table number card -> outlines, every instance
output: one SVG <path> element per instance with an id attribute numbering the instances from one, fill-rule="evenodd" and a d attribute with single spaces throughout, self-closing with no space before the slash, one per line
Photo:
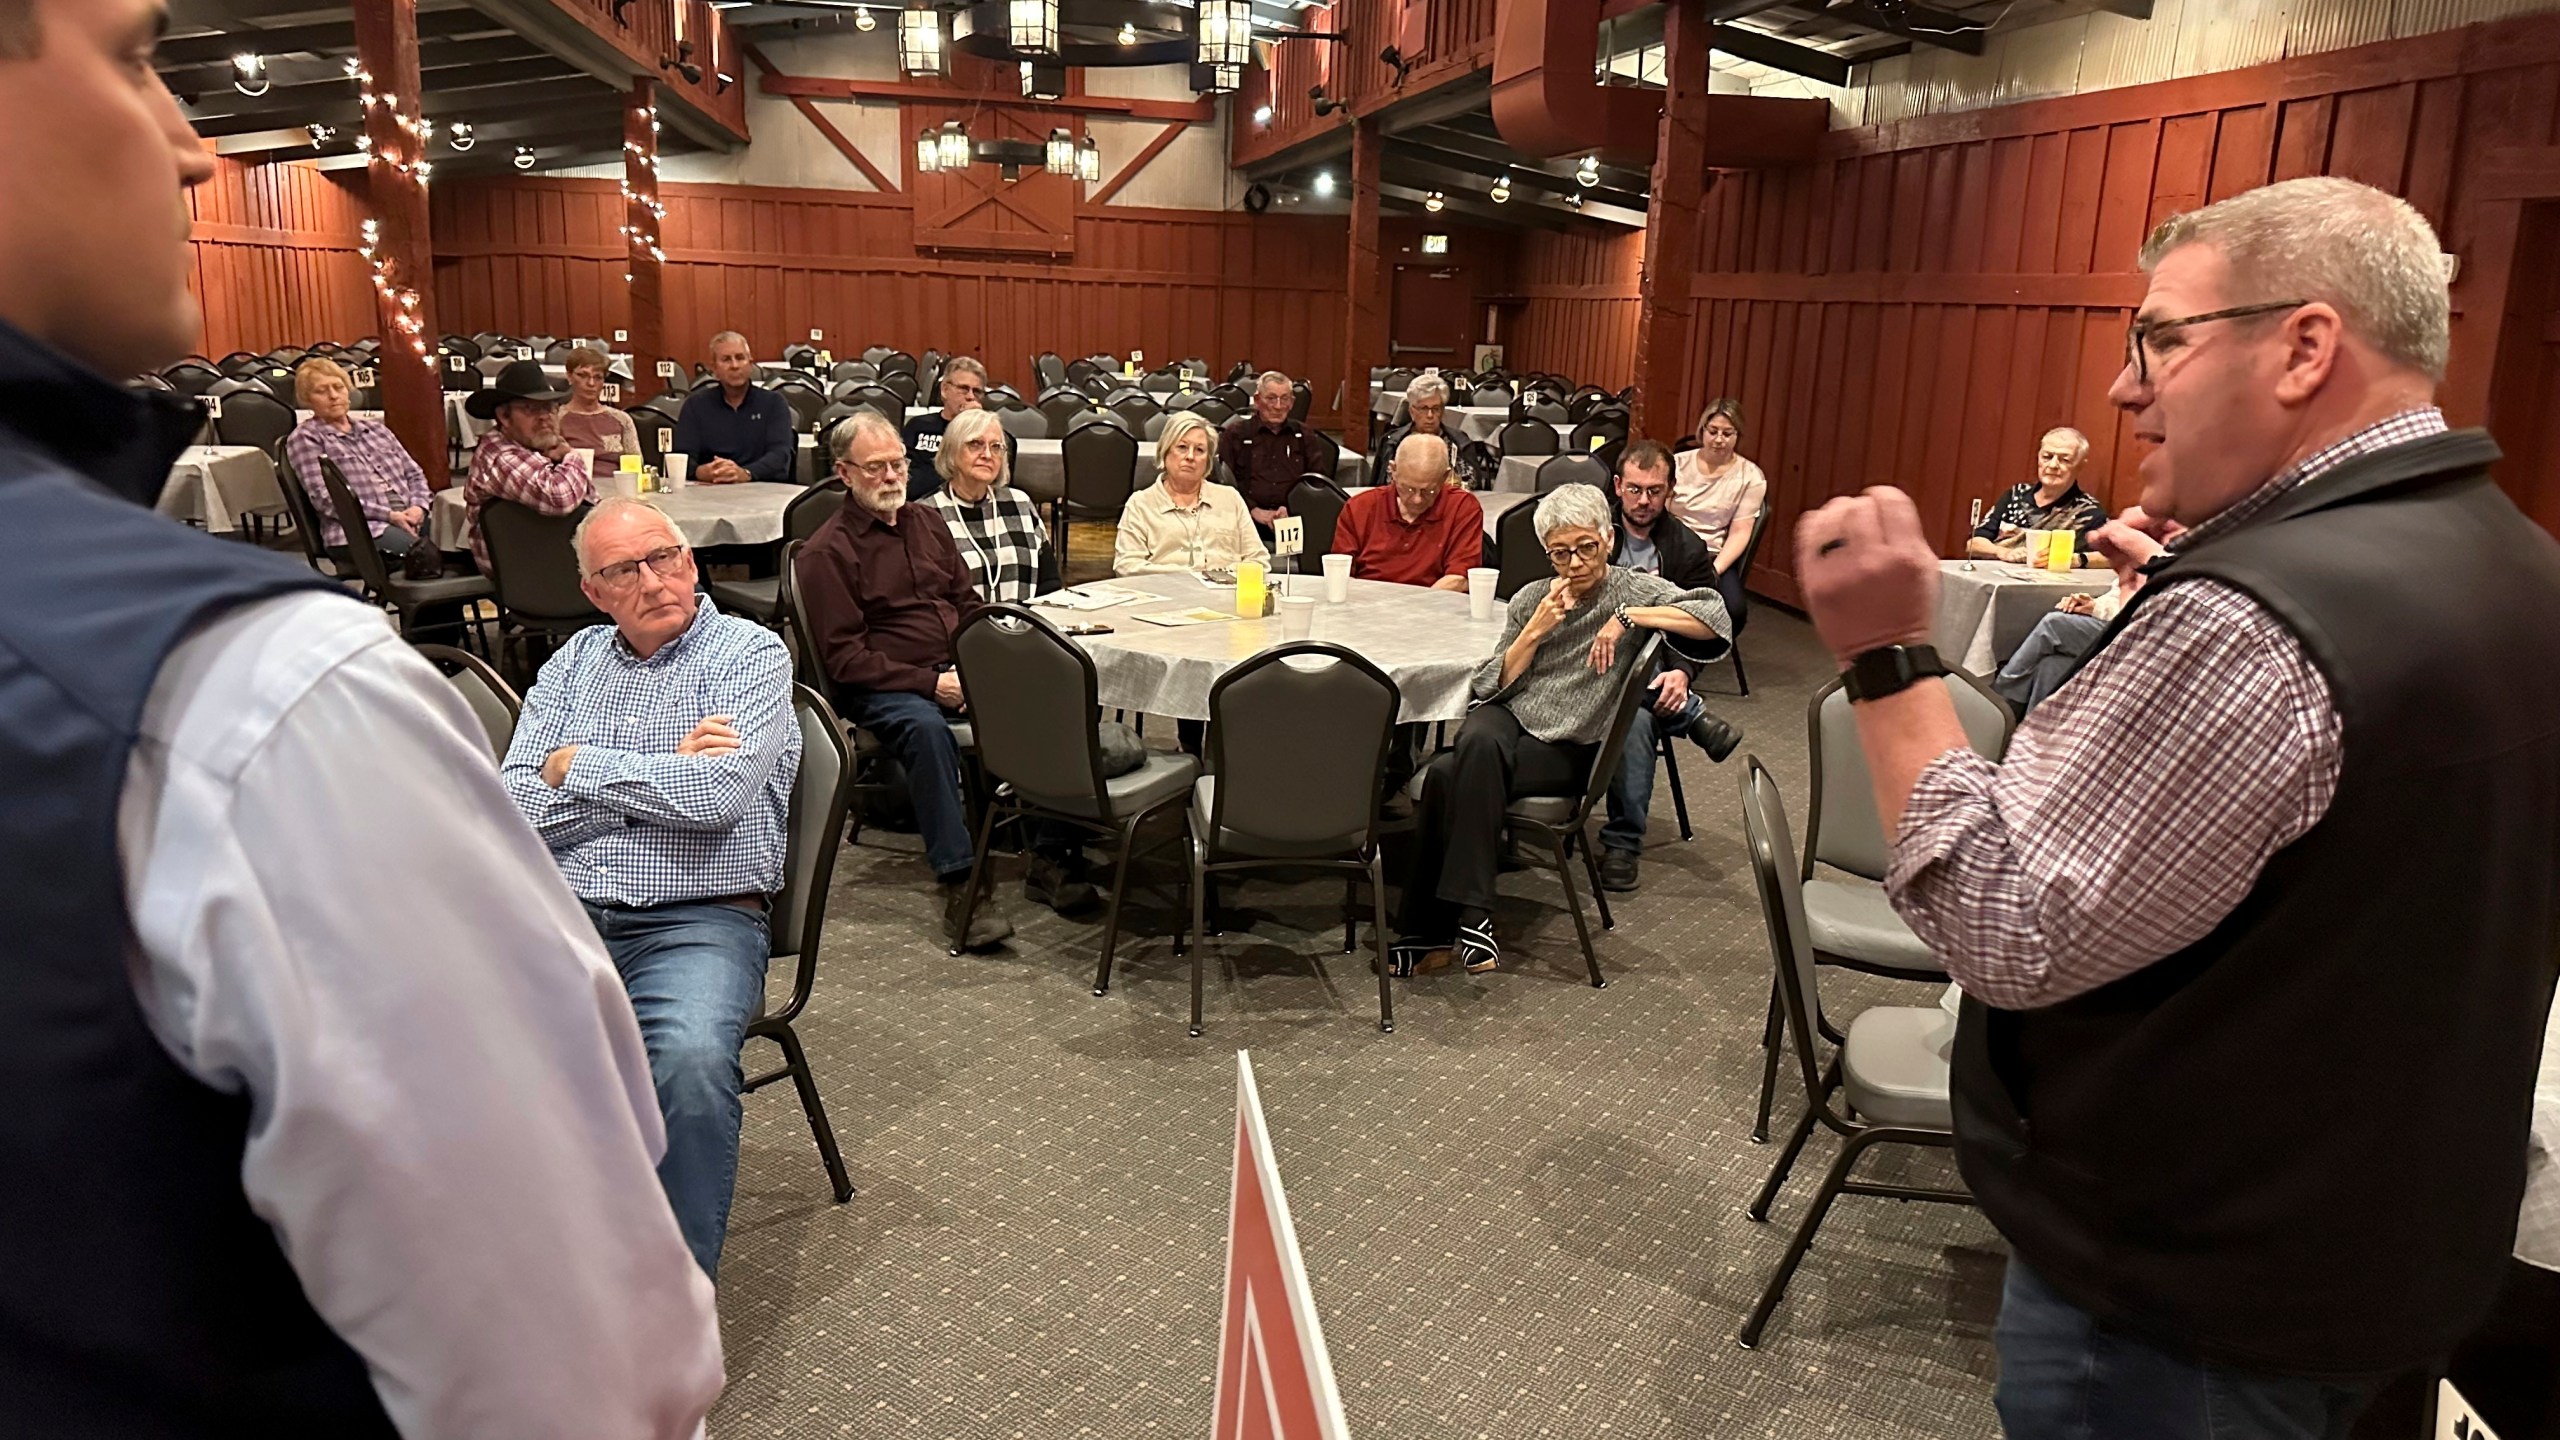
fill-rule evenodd
<path id="1" fill-rule="evenodd" d="M 1304 520 L 1300 517 L 1283 515 L 1274 522 L 1274 541 L 1272 552 L 1275 557 L 1286 558 L 1297 556 L 1303 552 L 1304 534 Z"/>
<path id="2" fill-rule="evenodd" d="M 359 369 L 354 372 L 352 377 L 357 388 L 361 389 L 374 387 L 377 380 L 376 372 L 371 369 Z"/>
<path id="3" fill-rule="evenodd" d="M 222 405 L 221 398 L 217 396 L 206 396 L 205 400 L 209 418 L 219 420 L 222 415 Z"/>
<path id="4" fill-rule="evenodd" d="M 530 346 L 519 345 L 515 349 L 515 357 L 519 360 L 531 360 L 535 358 L 534 353 Z"/>
<path id="5" fill-rule="evenodd" d="M 447 355 L 447 368 L 451 371 L 459 373 L 465 370 L 467 362 L 463 356 L 459 354 Z"/>
<path id="6" fill-rule="evenodd" d="M 2432 1432 L 2433 1440 L 2499 1440 L 2450 1380 L 2440 1378 L 2435 1428 Z"/>
<path id="7" fill-rule="evenodd" d="M 662 456 L 674 448 L 674 433 L 672 429 L 660 428 L 657 432 L 658 447 Z"/>
<path id="8" fill-rule="evenodd" d="M 678 377 L 679 372 L 677 364 L 672 360 L 661 359 L 656 366 L 656 372 L 660 378 L 672 380 Z"/>
<path id="9" fill-rule="evenodd" d="M 601 399 L 607 403 L 619 404 L 621 396 L 621 387 L 616 383 L 608 383 L 604 384 L 601 390 Z"/>

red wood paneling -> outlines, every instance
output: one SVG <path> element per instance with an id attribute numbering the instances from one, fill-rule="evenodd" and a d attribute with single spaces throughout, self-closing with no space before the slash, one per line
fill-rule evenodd
<path id="1" fill-rule="evenodd" d="M 234 350 L 263 351 L 285 344 L 306 345 L 325 339 L 347 343 L 374 333 L 376 324 L 368 265 L 358 253 L 364 209 L 362 172 L 322 172 L 303 164 L 252 164 L 216 156 L 212 179 L 190 192 L 192 230 L 190 282 L 204 313 L 201 352 L 216 358 Z"/>
<path id="2" fill-rule="evenodd" d="M 1641 274 L 1644 233 L 1593 224 L 1556 232 L 1530 232 L 1522 238 L 1517 254 L 1518 292 L 1526 302 L 1503 317 L 1501 335 L 1508 367 L 1515 371 L 1542 370 L 1618 390 L 1635 379 L 1634 347 L 1641 305 Z M 1712 245 L 1718 222 L 1708 215 L 1701 227 Z"/>
<path id="3" fill-rule="evenodd" d="M 1348 33 L 1348 42 L 1281 42 L 1275 49 L 1272 68 L 1253 67 L 1235 103 L 1239 118 L 1268 103 L 1274 116 L 1260 126 L 1241 119 L 1232 129 L 1231 159 L 1240 166 L 1330 131 L 1347 128 L 1354 113 L 1364 113 L 1401 95 L 1416 95 L 1489 64 L 1499 0 L 1338 0 L 1300 12 L 1301 28 L 1322 33 Z M 1317 117 L 1309 91 L 1320 84 L 1329 98 L 1347 101 L 1348 109 Z M 1393 44 L 1411 67 L 1403 79 L 1376 57 Z"/>

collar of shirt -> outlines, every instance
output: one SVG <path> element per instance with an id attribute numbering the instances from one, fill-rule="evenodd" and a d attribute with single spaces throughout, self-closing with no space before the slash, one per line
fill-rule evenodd
<path id="1" fill-rule="evenodd" d="M 901 505 L 894 520 L 884 518 L 857 500 L 848 500 L 839 511 L 848 529 L 858 538 L 884 526 L 901 534 L 910 517 L 908 512 L 925 509 L 921 502 L 909 502 Z"/>
<path id="2" fill-rule="evenodd" d="M 708 594 L 698 594 L 696 615 L 686 629 L 661 646 L 649 657 L 641 657 L 632 648 L 618 627 L 609 653 L 627 666 L 641 667 L 671 663 L 680 658 L 687 645 L 718 619 L 720 614 Z"/>
<path id="3" fill-rule="evenodd" d="M 169 471 L 204 421 L 202 405 L 164 391 L 128 390 L 25 332 L 0 321 L 0 429 L 12 430 L 56 456 L 65 465 L 134 503 L 152 504 L 166 485 Z"/>
<path id="4" fill-rule="evenodd" d="M 1216 492 L 1220 487 L 1213 482 L 1204 481 L 1196 501 L 1188 507 L 1177 502 L 1165 481 L 1160 479 L 1153 487 L 1157 503 L 1165 514 L 1193 514 L 1215 508 Z"/>
<path id="5" fill-rule="evenodd" d="M 2354 432 L 2300 460 L 2229 507 L 2185 532 L 2168 548 L 2181 553 L 2204 539 L 2241 529 L 2266 510 L 2281 496 L 2330 472 L 2352 459 L 2406 442 L 2445 432 L 2448 428 L 2440 409 L 2431 405 L 2401 411 Z"/>

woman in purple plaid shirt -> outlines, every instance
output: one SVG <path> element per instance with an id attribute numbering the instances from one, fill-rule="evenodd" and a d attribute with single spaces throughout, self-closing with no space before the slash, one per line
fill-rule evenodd
<path id="1" fill-rule="evenodd" d="M 424 533 L 431 492 L 421 466 L 381 422 L 351 416 L 352 382 L 347 370 L 326 358 L 303 361 L 294 374 L 297 403 L 312 414 L 285 438 L 286 459 L 309 495 L 320 522 L 322 542 L 334 559 L 346 563 L 346 539 L 320 469 L 323 457 L 335 463 L 365 515 L 379 552 L 392 561 L 406 554 Z"/>

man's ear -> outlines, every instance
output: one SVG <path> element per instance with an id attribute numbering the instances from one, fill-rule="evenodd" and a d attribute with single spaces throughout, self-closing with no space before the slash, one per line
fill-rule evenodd
<path id="1" fill-rule="evenodd" d="M 2280 337 L 2285 347 L 2282 372 L 2277 381 L 2277 398 L 2283 403 L 2295 406 L 2306 402 L 2324 388 L 2333 372 L 2345 334 L 2342 317 L 2326 302 L 2310 302 L 2282 319 Z"/>

